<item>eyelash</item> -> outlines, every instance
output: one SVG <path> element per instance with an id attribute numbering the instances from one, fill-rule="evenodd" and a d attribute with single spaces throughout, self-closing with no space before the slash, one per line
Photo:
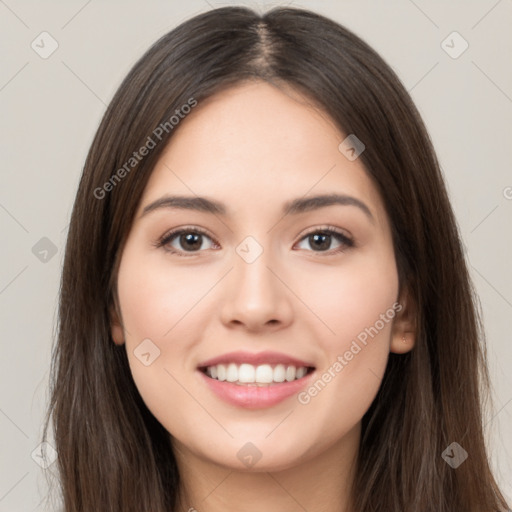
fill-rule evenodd
<path id="1" fill-rule="evenodd" d="M 205 230 L 195 227 L 185 227 L 176 229 L 166 233 L 153 244 L 157 248 L 161 248 L 170 253 L 182 257 L 190 257 L 203 251 L 190 251 L 188 254 L 166 246 L 177 236 L 185 233 L 188 234 L 192 233 L 203 235 L 211 239 L 218 246 L 218 242 L 211 237 Z M 303 235 L 299 242 L 314 234 L 321 234 L 333 236 L 341 243 L 340 247 L 333 250 L 323 251 L 309 251 L 314 253 L 332 255 L 344 252 L 349 249 L 355 247 L 355 241 L 348 237 L 336 228 L 328 225 L 326 227 L 316 228 Z"/>

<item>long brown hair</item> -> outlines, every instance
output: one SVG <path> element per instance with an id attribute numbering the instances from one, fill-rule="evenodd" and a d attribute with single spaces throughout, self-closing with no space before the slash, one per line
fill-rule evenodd
<path id="1" fill-rule="evenodd" d="M 242 7 L 223 7 L 191 18 L 158 40 L 132 68 L 107 108 L 86 159 L 71 218 L 62 275 L 57 339 L 52 358 L 51 396 L 42 439 L 47 440 L 48 427 L 53 425 L 61 494 L 65 512 L 103 511 L 164 512 L 177 509 L 179 474 L 167 432 L 146 407 L 132 379 L 124 346 L 118 346 L 111 339 L 109 310 L 115 306 L 117 264 L 142 192 L 158 157 L 176 129 L 168 120 L 179 111 L 243 80 L 261 80 L 294 87 L 315 102 L 345 134 L 355 134 L 367 146 L 360 158 L 382 197 L 390 220 L 401 290 L 406 287 L 417 311 L 416 348 L 404 355 L 391 354 L 378 395 L 363 418 L 359 458 L 353 492 L 354 512 L 386 511 L 489 512 L 508 508 L 491 472 L 484 442 L 484 406 L 490 394 L 483 330 L 476 297 L 469 277 L 458 229 L 431 141 L 415 106 L 397 76 L 374 50 L 350 31 L 331 20 L 307 10 L 279 7 L 261 15 Z M 441 455 L 455 441 L 468 451 L 469 458 L 454 470 Z M 149 144 L 149 136 L 155 144 L 144 157 L 133 160 L 133 152 Z"/>

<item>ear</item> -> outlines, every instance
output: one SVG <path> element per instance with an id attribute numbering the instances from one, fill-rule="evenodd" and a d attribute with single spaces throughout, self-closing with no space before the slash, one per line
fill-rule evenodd
<path id="1" fill-rule="evenodd" d="M 124 334 L 124 330 L 122 325 L 121 316 L 119 312 L 119 308 L 115 299 L 114 300 L 109 308 L 110 325 L 111 331 L 111 335 L 113 340 L 116 345 L 121 345 L 125 343 Z"/>
<path id="2" fill-rule="evenodd" d="M 399 307 L 396 308 L 397 313 L 393 325 L 390 346 L 390 352 L 401 354 L 406 353 L 414 348 L 416 341 L 416 320 L 417 308 L 412 298 L 408 287 L 404 286 L 403 290 L 398 300 Z"/>

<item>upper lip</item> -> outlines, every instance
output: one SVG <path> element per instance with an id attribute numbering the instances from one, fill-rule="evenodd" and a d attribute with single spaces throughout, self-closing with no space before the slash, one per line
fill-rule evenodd
<path id="1" fill-rule="evenodd" d="M 315 367 L 312 363 L 295 358 L 282 353 L 267 351 L 257 353 L 253 353 L 242 351 L 236 351 L 234 352 L 227 353 L 200 363 L 197 368 L 204 368 L 215 365 L 232 363 L 239 364 L 245 363 L 255 365 L 255 366 L 263 364 L 275 364 L 292 365 L 296 367 Z"/>

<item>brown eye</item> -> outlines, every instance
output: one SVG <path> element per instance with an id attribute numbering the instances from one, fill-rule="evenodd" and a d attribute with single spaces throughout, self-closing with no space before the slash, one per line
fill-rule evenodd
<path id="1" fill-rule="evenodd" d="M 337 253 L 345 250 L 348 248 L 353 247 L 354 243 L 352 240 L 343 234 L 333 229 L 324 229 L 318 230 L 309 233 L 301 239 L 301 242 L 306 240 L 314 252 L 322 252 Z M 338 241 L 338 247 L 332 248 L 331 246 L 333 239 Z"/>
<path id="2" fill-rule="evenodd" d="M 187 251 L 192 251 L 200 249 L 203 244 L 203 239 L 202 239 L 204 235 L 196 233 L 187 233 L 185 234 L 180 234 L 177 239 L 178 243 L 182 247 Z"/>
<path id="3" fill-rule="evenodd" d="M 182 253 L 190 253 L 190 255 L 200 252 L 202 250 L 210 248 L 207 243 L 205 248 L 205 241 L 209 240 L 213 242 L 210 236 L 197 228 L 182 228 L 171 232 L 164 235 L 157 245 L 174 254 L 180 255 L 186 255 Z"/>

